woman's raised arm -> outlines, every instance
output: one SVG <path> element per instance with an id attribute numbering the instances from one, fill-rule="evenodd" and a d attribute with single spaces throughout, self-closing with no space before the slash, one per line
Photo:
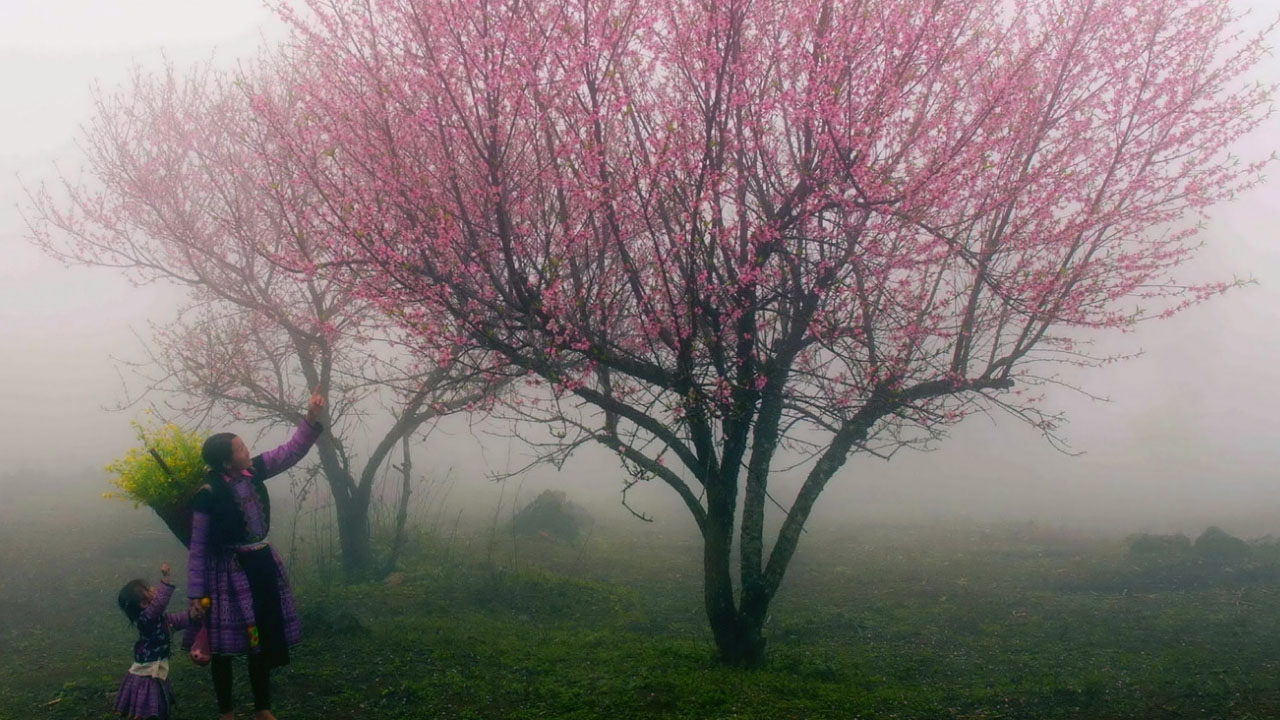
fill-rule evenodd
<path id="1" fill-rule="evenodd" d="M 293 436 L 286 443 L 254 458 L 253 467 L 263 480 L 285 471 L 304 458 L 322 431 L 319 419 L 325 401 L 317 385 L 310 398 L 305 418 L 298 426 Z"/>

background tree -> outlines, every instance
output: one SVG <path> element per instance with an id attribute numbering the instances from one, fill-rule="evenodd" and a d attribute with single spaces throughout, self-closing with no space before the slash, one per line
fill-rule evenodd
<path id="1" fill-rule="evenodd" d="M 369 523 L 373 486 L 390 455 L 400 450 L 408 463 L 408 439 L 437 417 L 472 403 L 490 392 L 489 381 L 471 372 L 458 359 L 426 365 L 414 361 L 383 313 L 314 272 L 319 238 L 308 215 L 315 193 L 296 179 L 266 127 L 256 121 L 249 104 L 256 93 L 287 91 L 288 65 L 280 58 L 236 74 L 202 66 L 184 74 L 170 66 L 155 77 L 136 71 L 129 88 L 110 94 L 97 92 L 95 114 L 82 143 L 92 186 L 64 181 L 65 194 L 57 197 L 44 187 L 32 193 L 28 219 L 34 240 L 49 253 L 67 262 L 119 268 L 142 282 L 167 281 L 189 288 L 191 300 L 171 323 L 153 327 L 143 368 L 150 392 L 161 392 L 171 408 L 203 423 L 236 419 L 260 427 L 298 423 L 301 400 L 314 386 L 322 387 L 327 400 L 324 422 L 331 429 L 317 441 L 320 468 L 334 499 L 344 575 L 349 582 L 365 578 L 375 569 Z"/>

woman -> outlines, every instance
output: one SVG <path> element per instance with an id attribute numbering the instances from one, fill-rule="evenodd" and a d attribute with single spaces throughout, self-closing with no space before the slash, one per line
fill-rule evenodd
<path id="1" fill-rule="evenodd" d="M 233 719 L 232 692 L 232 656 L 246 655 L 257 720 L 272 720 L 269 678 L 269 669 L 289 663 L 289 648 L 299 643 L 301 629 L 281 559 L 267 541 L 270 524 L 270 499 L 263 481 L 286 470 L 304 458 L 322 430 L 318 421 L 324 402 L 317 387 L 308 402 L 307 414 L 288 443 L 252 458 L 243 440 L 228 432 L 208 437 L 201 452 L 209 469 L 206 483 L 195 497 L 188 571 L 188 588 L 193 616 L 201 617 L 208 630 L 214 685 L 221 720 Z M 183 646 L 189 648 L 195 632 L 189 629 Z M 207 610 L 201 606 L 203 597 L 211 601 Z"/>

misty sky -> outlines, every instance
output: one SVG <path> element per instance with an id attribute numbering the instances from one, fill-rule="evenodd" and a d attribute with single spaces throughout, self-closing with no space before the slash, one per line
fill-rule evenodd
<path id="1" fill-rule="evenodd" d="M 1067 457 L 1007 417 L 969 419 L 934 453 L 897 456 L 890 464 L 864 457 L 849 463 L 831 485 L 816 522 L 895 515 L 1015 519 L 1158 530 L 1211 521 L 1251 534 L 1280 533 L 1280 452 L 1275 417 L 1280 407 L 1280 342 L 1275 331 L 1280 314 L 1280 183 L 1279 179 L 1217 210 L 1202 237 L 1209 245 L 1185 274 L 1188 281 L 1253 276 L 1260 284 L 1234 292 L 1167 322 L 1145 324 L 1132 334 L 1107 336 L 1105 348 L 1146 353 L 1134 361 L 1073 375 L 1081 386 L 1113 402 L 1096 403 L 1066 391 L 1050 393 L 1047 403 L 1068 410 L 1072 421 L 1064 432 L 1083 457 Z M 132 286 L 112 271 L 62 267 L 26 244 L 18 205 L 24 202 L 16 174 L 32 184 L 50 176 L 53 161 L 74 175 L 77 125 L 88 117 L 89 85 L 96 77 L 109 87 L 121 81 L 133 61 L 155 65 L 162 47 L 177 62 L 207 58 L 215 46 L 223 59 L 251 53 L 262 34 L 280 31 L 260 0 L 0 0 L 0 328 L 0 449 L 8 470 L 28 469 L 56 475 L 91 473 L 131 444 L 130 414 L 105 410 L 125 398 L 113 357 L 138 358 L 136 332 L 145 335 L 148 319 L 163 319 L 176 298 L 170 289 Z M 510 453 L 497 439 L 475 440 L 461 432 L 425 450 L 435 467 L 455 466 L 461 476 L 501 467 Z M 534 482 L 609 498 L 617 493 L 619 474 L 615 463 L 597 453 L 570 465 L 562 478 L 542 472 Z M 1271 118 L 1242 151 L 1255 156 L 1280 147 L 1280 118 Z M 640 498 L 651 510 L 678 513 L 661 488 L 653 488 Z M 1254 11 L 1253 26 L 1275 13 L 1266 0 L 1237 3 Z M 1264 82 L 1280 79 L 1280 60 L 1273 56 L 1257 71 Z"/>

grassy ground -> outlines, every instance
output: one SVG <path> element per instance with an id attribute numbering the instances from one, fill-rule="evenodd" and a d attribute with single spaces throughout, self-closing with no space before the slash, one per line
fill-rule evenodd
<path id="1" fill-rule="evenodd" d="M 1145 559 L 1128 556 L 1122 543 L 1054 537 L 1033 528 L 955 528 L 863 528 L 852 534 L 806 537 L 769 620 L 769 660 L 757 671 L 718 666 L 700 607 L 699 546 L 690 539 L 647 532 L 629 536 L 597 528 L 583 547 L 569 547 L 547 538 L 490 552 L 479 534 L 473 543 L 416 541 L 403 574 L 388 583 L 342 588 L 327 583 L 303 561 L 293 574 L 308 639 L 274 681 L 280 718 L 1090 718 L 1280 718 L 1280 567 L 1268 558 L 1209 563 L 1185 553 Z M 158 531 L 131 531 L 138 517 L 115 509 L 87 521 L 75 513 L 38 518 L 38 531 L 0 522 L 0 719 L 105 718 L 115 686 L 129 662 L 131 631 L 111 602 L 122 581 L 168 558 L 180 574 L 181 547 Z M 180 704 L 176 718 L 212 718 L 212 688 L 206 672 L 177 657 L 172 675 Z M 240 717 L 248 717 L 248 690 L 239 667 Z"/>

